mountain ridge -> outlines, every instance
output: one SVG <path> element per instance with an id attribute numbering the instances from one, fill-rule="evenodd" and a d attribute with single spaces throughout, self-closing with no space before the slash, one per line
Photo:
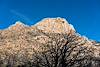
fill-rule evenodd
<path id="1" fill-rule="evenodd" d="M 9 26 L 11 27 L 0 31 L 0 62 L 1 62 L 0 66 L 2 67 L 2 64 L 6 66 L 9 65 L 11 66 L 9 67 L 15 67 L 23 65 L 27 67 L 37 67 L 38 64 L 39 66 L 40 67 L 78 67 L 80 66 L 85 67 L 83 66 L 88 67 L 90 64 L 90 67 L 96 67 L 100 66 L 100 61 L 99 63 L 100 55 L 100 44 L 92 40 L 88 39 L 88 38 L 77 33 L 73 26 L 70 24 L 63 18 L 57 17 L 59 18 L 48 18 L 44 19 L 36 24 L 31 26 L 28 26 L 20 22 L 19 21 L 15 23 L 16 24 Z"/>

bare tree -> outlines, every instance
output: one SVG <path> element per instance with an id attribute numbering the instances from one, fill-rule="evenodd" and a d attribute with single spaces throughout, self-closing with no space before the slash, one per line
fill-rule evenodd
<path id="1" fill-rule="evenodd" d="M 44 50 L 40 52 L 38 52 L 38 56 L 37 56 L 39 61 L 37 65 L 39 65 L 39 67 L 94 67 L 92 66 L 99 67 L 100 65 L 99 59 L 98 61 L 93 59 L 93 53 L 90 48 L 89 50 L 88 47 L 83 46 L 86 42 L 87 44 L 87 40 L 85 39 L 80 41 L 80 40 L 78 41 L 79 38 L 81 38 L 81 37 L 75 34 L 70 35 L 69 33 L 69 35 L 63 34 L 62 35 L 58 34 L 52 34 L 52 37 L 50 37 L 52 41 L 50 41 L 42 46 L 42 47 Z"/>

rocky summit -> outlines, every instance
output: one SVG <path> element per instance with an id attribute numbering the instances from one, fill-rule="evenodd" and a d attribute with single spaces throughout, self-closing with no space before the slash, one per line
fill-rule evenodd
<path id="1" fill-rule="evenodd" d="M 66 20 L 66 19 L 58 17 L 59 18 L 46 18 L 39 22 L 38 22 L 34 25 L 30 26 L 26 25 L 19 21 L 12 25 L 6 29 L 2 30 L 0 30 L 0 67 L 100 67 L 100 44 L 93 40 L 91 40 L 84 36 L 82 36 L 74 29 L 73 25 L 69 24 Z"/>

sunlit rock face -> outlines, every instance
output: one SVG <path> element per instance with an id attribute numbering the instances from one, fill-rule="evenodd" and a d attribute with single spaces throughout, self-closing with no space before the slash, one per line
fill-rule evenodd
<path id="1" fill-rule="evenodd" d="M 59 18 L 46 18 L 39 22 L 38 22 L 34 25 L 30 26 L 26 25 L 19 21 L 12 25 L 6 29 L 2 30 L 0 30 L 0 67 L 36 67 L 100 67 L 100 43 L 95 42 L 97 41 L 89 40 L 88 38 L 77 33 L 73 26 L 70 24 L 63 18 L 57 17 Z"/>
<path id="2" fill-rule="evenodd" d="M 43 31 L 44 32 L 56 33 L 60 33 L 67 34 L 71 32 L 74 33 L 72 32 L 76 32 L 75 31 L 74 27 L 70 24 L 63 18 L 45 18 L 47 19 L 43 19 L 43 20 L 36 24 L 35 25 L 38 29 Z"/>

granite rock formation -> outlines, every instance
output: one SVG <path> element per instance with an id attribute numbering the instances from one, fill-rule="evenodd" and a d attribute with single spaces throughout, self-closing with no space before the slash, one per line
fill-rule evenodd
<path id="1" fill-rule="evenodd" d="M 0 67 L 100 67 L 100 43 L 98 43 L 95 41 L 91 40 L 84 36 L 82 36 L 76 32 L 76 31 L 72 25 L 70 24 L 63 18 L 57 17 L 59 18 L 48 18 L 44 19 L 36 24 L 31 26 L 26 25 L 22 23 L 19 21 L 12 25 L 8 28 L 3 30 L 0 30 Z"/>

